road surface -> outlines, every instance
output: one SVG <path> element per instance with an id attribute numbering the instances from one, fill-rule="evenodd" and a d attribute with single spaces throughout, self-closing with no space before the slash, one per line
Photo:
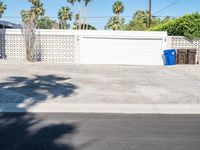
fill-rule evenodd
<path id="1" fill-rule="evenodd" d="M 200 150 L 200 115 L 134 115 L 112 114 L 87 114 L 45 113 L 32 114 L 24 113 L 0 113 L 0 149 L 3 150 Z"/>

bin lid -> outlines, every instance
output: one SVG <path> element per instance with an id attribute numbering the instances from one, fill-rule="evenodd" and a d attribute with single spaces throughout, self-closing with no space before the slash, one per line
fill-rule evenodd
<path id="1" fill-rule="evenodd" d="M 198 51 L 195 49 L 188 49 L 189 53 L 190 52 L 196 53 Z"/>
<path id="2" fill-rule="evenodd" d="M 168 52 L 177 51 L 174 49 L 168 49 L 164 50 L 164 52 Z"/>
<path id="3" fill-rule="evenodd" d="M 170 49 L 168 50 L 164 50 L 164 54 L 175 54 L 176 52 L 176 50 L 174 49 Z"/>
<path id="4" fill-rule="evenodd" d="M 184 53 L 188 51 L 188 49 L 177 49 L 178 52 L 184 52 Z"/>

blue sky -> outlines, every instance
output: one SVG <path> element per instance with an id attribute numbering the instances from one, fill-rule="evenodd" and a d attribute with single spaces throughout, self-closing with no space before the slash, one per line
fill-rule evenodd
<path id="1" fill-rule="evenodd" d="M 170 8 L 157 15 L 164 16 L 182 16 L 182 15 L 194 12 L 200 12 L 200 1 L 198 0 L 180 0 L 177 4 Z M 20 15 L 21 10 L 30 8 L 30 3 L 29 5 L 28 0 L 3 0 L 3 2 L 7 5 L 7 9 L 4 15 L 3 19 L 17 23 L 21 22 Z M 92 7 L 92 16 L 96 17 L 97 16 L 111 16 L 113 15 L 112 10 L 112 4 L 116 1 L 114 0 L 92 0 L 94 1 Z M 41 0 L 46 10 L 45 15 L 54 18 L 52 19 L 56 19 L 58 10 L 61 6 L 66 6 L 66 5 L 72 8 L 73 11 L 73 7 L 64 0 Z M 121 0 L 125 5 L 125 10 L 122 16 L 133 16 L 133 14 L 136 10 L 141 9 L 147 9 L 148 7 L 148 1 L 150 0 Z M 169 5 L 178 0 L 151 0 L 153 1 L 152 8 L 153 13 L 154 13 Z M 88 23 L 89 22 L 99 29 L 103 29 L 108 19 L 109 18 L 91 18 L 93 19 L 88 19 Z M 125 17 L 127 23 L 131 18 L 130 17 Z M 74 8 L 75 11 L 77 11 L 77 4 Z"/>

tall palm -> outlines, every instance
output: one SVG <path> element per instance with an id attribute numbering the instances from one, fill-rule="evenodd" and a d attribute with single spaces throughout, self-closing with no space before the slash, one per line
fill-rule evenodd
<path id="1" fill-rule="evenodd" d="M 60 28 L 65 29 L 67 29 L 69 25 L 68 26 L 67 21 L 70 20 L 71 22 L 73 14 L 70 9 L 69 7 L 64 7 L 64 6 L 60 8 L 58 14 L 58 18 L 60 22 Z"/>
<path id="2" fill-rule="evenodd" d="M 85 4 L 83 5 L 85 6 L 84 9 L 84 18 L 85 16 L 83 24 L 83 28 L 85 31 L 86 23 L 86 10 L 88 5 L 90 1 L 91 0 L 84 0 Z"/>
<path id="3" fill-rule="evenodd" d="M 76 14 L 75 17 L 75 22 L 74 23 L 75 29 L 78 29 L 78 22 L 80 19 L 80 18 L 79 14 Z"/>
<path id="4" fill-rule="evenodd" d="M 88 16 L 90 16 L 91 15 L 91 10 L 92 10 L 92 2 L 93 2 L 93 0 L 84 0 L 85 1 L 85 10 L 89 3 L 90 4 L 90 8 L 89 7 Z M 85 23 L 86 24 L 86 29 L 88 29 L 89 26 L 88 25 L 89 25 L 88 23 L 86 24 L 86 22 Z M 86 21 L 86 20 L 85 20 Z"/>
<path id="5" fill-rule="evenodd" d="M 45 8 L 44 10 L 43 3 L 41 3 L 41 0 L 27 0 L 31 3 L 32 3 L 31 11 L 35 14 L 36 18 L 40 16 L 44 16 Z"/>
<path id="6" fill-rule="evenodd" d="M 79 31 L 81 28 L 81 13 L 82 9 L 81 8 L 81 4 L 82 0 L 77 0 L 78 2 L 79 12 L 78 10 L 79 18 Z"/>
<path id="7" fill-rule="evenodd" d="M 27 10 L 22 10 L 21 14 L 22 18 L 23 23 L 24 21 L 25 27 L 24 33 L 25 37 L 25 43 L 27 54 L 27 60 L 32 61 L 36 60 L 35 59 L 35 41 L 36 37 L 35 30 L 37 26 L 37 21 L 39 17 L 44 15 L 45 9 L 44 10 L 43 5 L 40 0 L 28 0 L 28 2 L 32 3 L 32 5 L 31 9 Z"/>
<path id="8" fill-rule="evenodd" d="M 73 8 L 75 4 L 76 2 L 76 0 L 65 0 L 72 5 L 73 5 Z M 73 9 L 73 14 L 75 14 L 75 8 L 74 8 Z M 76 22 L 76 18 L 74 18 L 74 22 Z"/>
<path id="9" fill-rule="evenodd" d="M 34 12 L 36 16 L 36 17 L 43 16 L 44 16 L 44 14 L 45 10 L 44 10 L 42 2 L 41 4 L 39 0 L 38 3 L 34 4 L 31 9 L 33 10 L 31 11 L 35 11 Z"/>
<path id="10" fill-rule="evenodd" d="M 117 0 L 113 5 L 113 13 L 114 13 L 119 17 L 121 13 L 125 12 L 124 11 L 124 4 L 119 0 Z"/>
<path id="11" fill-rule="evenodd" d="M 41 1 L 39 0 L 28 0 L 28 2 L 33 3 L 31 4 L 35 5 Z"/>
<path id="12" fill-rule="evenodd" d="M 68 0 L 66 1 L 70 3 L 74 6 L 75 3 L 78 2 L 78 9 L 79 19 L 78 24 L 78 28 L 81 29 L 81 10 L 82 12 L 81 8 L 81 4 L 82 0 Z"/>
<path id="13" fill-rule="evenodd" d="M 67 0 L 68 3 L 71 3 L 74 7 L 74 5 L 76 1 L 77 0 Z"/>
<path id="14" fill-rule="evenodd" d="M 40 0 L 28 0 L 28 2 L 32 3 L 32 6 L 30 10 L 23 10 L 21 11 L 22 21 L 26 24 L 30 24 L 28 25 L 32 24 L 35 27 L 37 23 L 37 19 L 41 16 L 44 16 L 45 10 L 43 6 L 43 5 Z"/>
<path id="15" fill-rule="evenodd" d="M 4 5 L 4 4 L 1 0 L 0 3 L 0 18 L 2 18 L 2 16 L 6 9 L 6 5 Z"/>
<path id="16" fill-rule="evenodd" d="M 89 16 L 91 16 L 92 10 L 92 4 L 93 0 L 90 0 L 90 7 Z M 89 25 L 88 27 L 89 24 L 87 24 L 87 29 L 89 29 Z"/>

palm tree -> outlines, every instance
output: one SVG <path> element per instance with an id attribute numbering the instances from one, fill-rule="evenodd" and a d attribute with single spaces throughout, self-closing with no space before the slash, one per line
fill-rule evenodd
<path id="1" fill-rule="evenodd" d="M 36 18 L 40 16 L 44 16 L 45 9 L 44 11 L 43 4 L 39 1 L 41 0 L 37 0 L 37 2 L 38 3 L 33 3 L 33 4 L 32 8 L 31 8 L 34 13 L 35 13 L 36 17 Z M 36 1 L 36 0 L 35 0 L 35 1 Z"/>
<path id="2" fill-rule="evenodd" d="M 45 9 L 44 11 L 43 5 L 40 0 L 27 0 L 31 3 L 32 3 L 31 11 L 35 14 L 36 18 L 40 16 L 44 16 Z"/>
<path id="3" fill-rule="evenodd" d="M 76 2 L 76 0 L 65 0 L 72 5 L 73 5 L 73 8 L 75 4 Z M 73 9 L 73 14 L 75 14 L 75 8 L 74 8 Z M 76 22 L 76 18 L 74 18 L 74 24 Z"/>
<path id="4" fill-rule="evenodd" d="M 86 11 L 86 6 L 87 8 L 88 4 L 90 4 L 90 10 L 88 12 L 88 16 L 92 15 L 91 14 L 92 4 L 93 0 L 84 0 L 85 2 L 85 9 Z M 85 26 L 86 28 L 87 30 L 89 26 L 88 27 L 89 24 L 88 23 L 86 24 L 86 20 L 85 18 L 84 24 L 85 24 L 87 25 Z M 86 17 L 86 13 L 85 11 L 85 15 Z"/>
<path id="5" fill-rule="evenodd" d="M 64 7 L 64 6 L 60 8 L 58 14 L 58 18 L 60 22 L 60 28 L 62 29 L 66 29 L 69 27 L 69 23 L 68 25 L 67 22 L 69 19 L 71 22 L 73 14 L 72 12 L 71 12 L 69 7 Z"/>
<path id="6" fill-rule="evenodd" d="M 79 17 L 78 24 L 78 28 L 81 29 L 81 4 L 82 0 L 68 0 L 66 1 L 70 3 L 74 6 L 75 3 L 78 2 L 78 11 Z"/>
<path id="7" fill-rule="evenodd" d="M 124 26 L 125 21 L 124 18 L 120 19 L 116 16 L 111 17 L 108 21 L 107 25 L 105 27 L 106 30 L 110 29 L 113 30 L 122 30 Z"/>
<path id="8" fill-rule="evenodd" d="M 79 10 L 78 12 L 79 16 L 79 29 L 81 29 L 81 12 L 82 14 L 81 10 L 82 12 L 81 5 L 82 0 L 78 0 L 78 4 Z"/>
<path id="9" fill-rule="evenodd" d="M 91 15 L 92 9 L 92 4 L 93 0 L 90 0 L 90 6 L 89 17 Z M 89 24 L 87 24 L 87 29 L 89 29 L 89 25 L 88 27 Z"/>
<path id="10" fill-rule="evenodd" d="M 74 7 L 74 5 L 76 1 L 77 0 L 67 0 L 68 3 L 71 3 Z"/>
<path id="11" fill-rule="evenodd" d="M 123 18 L 120 19 L 120 14 L 124 12 L 124 5 L 121 1 L 117 0 L 113 5 L 112 8 L 113 6 L 113 12 L 116 16 L 111 17 L 108 21 L 105 27 L 105 29 L 120 30 L 122 30 L 124 27 L 125 19 Z"/>
<path id="12" fill-rule="evenodd" d="M 86 25 L 85 27 L 86 23 L 86 9 L 88 5 L 88 3 L 91 1 L 89 0 L 84 0 L 85 4 L 84 13 L 85 18 L 84 19 L 83 26 L 83 30 L 85 30 L 85 29 Z"/>
<path id="13" fill-rule="evenodd" d="M 0 18 L 2 18 L 2 16 L 6 9 L 6 5 L 4 5 L 4 4 L 1 0 L 0 3 Z"/>
<path id="14" fill-rule="evenodd" d="M 22 22 L 26 24 L 30 23 L 32 21 L 30 21 L 32 17 L 32 14 L 31 10 L 22 10 L 21 12 Z"/>
<path id="15" fill-rule="evenodd" d="M 44 16 L 45 10 L 43 7 L 43 4 L 39 1 L 41 0 L 28 0 L 31 4 L 32 2 L 32 6 L 30 10 L 22 10 L 21 14 L 22 18 L 22 21 L 25 23 L 32 23 L 36 25 L 37 20 L 40 16 Z"/>
<path id="16" fill-rule="evenodd" d="M 117 0 L 113 5 L 113 13 L 117 15 L 119 19 L 120 14 L 124 12 L 124 4 L 119 0 Z"/>
<path id="17" fill-rule="evenodd" d="M 35 45 L 35 41 L 36 37 L 35 32 L 36 32 L 35 30 L 37 26 L 37 21 L 39 17 L 44 15 L 45 9 L 44 11 L 43 5 L 40 0 L 28 0 L 28 2 L 32 3 L 32 5 L 31 9 L 27 10 L 23 10 L 21 11 L 22 21 L 23 21 L 25 25 L 25 29 L 23 33 L 25 37 L 25 43 L 27 54 L 27 60 L 33 62 L 35 59 L 35 48 L 34 50 Z"/>
<path id="18" fill-rule="evenodd" d="M 79 14 L 76 14 L 75 16 L 75 20 L 74 24 L 75 28 L 73 29 L 78 29 L 78 22 L 80 18 Z"/>
<path id="19" fill-rule="evenodd" d="M 28 2 L 33 3 L 31 4 L 35 5 L 41 1 L 39 0 L 28 0 Z"/>

